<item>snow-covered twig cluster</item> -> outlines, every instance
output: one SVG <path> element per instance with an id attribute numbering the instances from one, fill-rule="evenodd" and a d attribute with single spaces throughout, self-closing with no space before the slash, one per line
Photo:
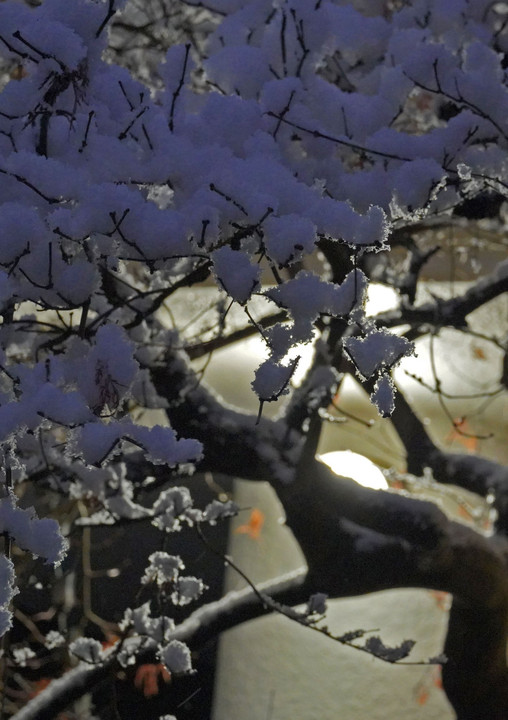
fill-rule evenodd
<path id="1" fill-rule="evenodd" d="M 496 199 L 489 217 L 495 229 L 502 225 L 501 206 L 506 194 L 508 118 L 506 9 L 504 3 L 420 1 L 413 3 L 324 0 L 221 0 L 164 4 L 143 11 L 124 0 L 46 0 L 36 8 L 9 1 L 0 4 L 0 51 L 5 84 L 0 94 L 0 457 L 4 468 L 0 520 L 7 554 L 0 561 L 0 634 L 9 628 L 16 585 L 11 543 L 55 565 L 61 562 L 67 546 L 56 521 L 20 504 L 23 488 L 33 479 L 88 509 L 82 525 L 148 520 L 163 533 L 177 532 L 184 524 L 211 523 L 234 512 L 233 504 L 216 502 L 198 511 L 184 482 L 199 463 L 227 472 L 267 479 L 286 489 L 298 475 L 299 455 L 329 404 L 345 361 L 370 388 L 372 400 L 383 417 L 392 414 L 396 397 L 390 371 L 414 350 L 408 337 L 387 330 L 407 322 L 416 336 L 427 325 L 463 324 L 471 310 L 507 289 L 505 265 L 460 299 L 415 306 L 417 275 L 435 250 L 420 250 L 403 236 L 472 212 L 468 204 L 483 196 Z M 234 304 L 265 343 L 267 356 L 251 380 L 260 405 L 290 395 L 285 412 L 274 423 L 236 414 L 202 388 L 185 356 L 185 323 L 169 328 L 164 318 L 177 294 L 204 283 L 215 290 L 216 327 L 203 329 L 201 344 L 206 349 L 227 336 L 228 311 Z M 409 267 L 400 282 L 400 309 L 376 322 L 364 314 L 370 269 L 394 238 L 409 247 Z M 144 605 L 126 611 L 124 622 L 133 658 L 147 633 L 156 635 L 161 659 L 172 672 L 190 670 L 188 650 L 168 639 L 174 629 L 171 619 Z M 162 551 L 149 556 L 143 582 L 162 587 L 176 606 L 196 601 L 204 589 L 201 579 L 180 575 L 181 559 Z M 313 343 L 320 334 L 314 364 L 299 393 L 293 393 L 291 382 L 298 362 L 291 353 L 301 343 Z M 163 410 L 169 422 L 148 427 L 141 418 L 145 409 Z M 90 659 L 97 649 L 93 641 L 81 640 L 72 646 L 78 656 Z M 150 498 L 147 476 L 157 476 L 158 496 Z M 164 34 L 160 26 L 171 18 L 182 26 Z M 129 43 L 137 28 L 145 39 L 136 48 Z M 260 321 L 256 301 L 270 309 Z M 159 63 L 157 54 L 166 42 L 169 48 Z"/>

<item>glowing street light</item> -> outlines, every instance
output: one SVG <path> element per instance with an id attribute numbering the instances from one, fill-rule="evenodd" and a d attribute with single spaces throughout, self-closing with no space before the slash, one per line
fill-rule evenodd
<path id="1" fill-rule="evenodd" d="M 365 457 L 349 450 L 343 451 L 332 451 L 319 456 L 319 459 L 329 466 L 333 472 L 338 475 L 350 478 L 362 486 L 374 489 L 388 489 L 388 484 L 381 470 L 371 461 Z"/>

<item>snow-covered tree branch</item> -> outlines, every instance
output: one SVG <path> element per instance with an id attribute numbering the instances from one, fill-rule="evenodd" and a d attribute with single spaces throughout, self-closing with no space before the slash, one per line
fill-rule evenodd
<path id="1" fill-rule="evenodd" d="M 464 397 L 445 389 L 435 361 L 435 340 L 446 328 L 480 340 L 498 353 L 500 364 L 494 387 L 472 395 L 486 399 L 507 394 L 507 326 L 477 327 L 472 317 L 508 291 L 506 215 L 508 150 L 507 11 L 504 3 L 376 0 L 231 0 L 195 1 L 43 0 L 41 4 L 6 1 L 0 4 L 0 518 L 4 553 L 0 557 L 0 633 L 3 637 L 3 717 L 45 717 L 91 691 L 115 667 L 126 674 L 150 656 L 162 678 L 192 673 L 191 644 L 276 606 L 255 593 L 209 601 L 205 579 L 191 574 L 187 559 L 171 551 L 174 532 L 220 524 L 238 511 L 225 491 L 202 503 L 194 498 L 196 472 L 271 483 L 308 564 L 306 578 L 284 600 L 297 603 L 401 587 L 429 588 L 453 594 L 443 673 L 444 688 L 460 720 L 482 717 L 498 720 L 508 717 L 506 649 L 508 606 L 506 529 L 508 525 L 507 470 L 497 458 L 449 451 L 434 437 L 393 376 L 423 338 L 429 343 L 430 380 L 412 378 L 437 398 L 451 431 L 474 438 L 449 406 Z M 490 537 L 450 520 L 436 504 L 393 491 L 372 491 L 333 473 L 316 456 L 324 425 L 337 416 L 335 399 L 347 374 L 363 383 L 380 418 L 390 418 L 407 454 L 404 470 L 418 477 L 431 471 L 436 484 L 460 486 L 487 500 L 497 514 Z M 147 555 L 137 588 L 115 619 L 102 620 L 91 604 L 90 584 L 98 575 L 77 536 L 93 526 L 114 532 L 125 525 L 156 528 L 159 540 Z M 44 648 L 8 651 L 16 609 L 32 638 L 44 637 L 17 605 L 37 567 L 50 587 L 48 563 L 64 576 L 66 552 L 72 567 L 81 552 L 83 618 L 70 620 L 72 602 L 50 597 L 56 619 Z M 231 407 L 208 386 L 206 370 L 195 361 L 249 336 L 259 336 L 266 354 L 249 380 L 260 410 L 254 414 Z M 11 671 L 17 662 L 42 661 L 44 653 L 60 653 L 60 677 L 23 708 Z M 450 253 L 468 269 L 468 287 L 451 287 L 447 297 L 421 291 Z M 394 289 L 394 309 L 366 310 L 372 282 Z M 411 643 L 390 649 L 373 637 L 362 649 L 391 662 L 412 649 Z M 313 358 L 298 387 L 294 381 L 305 344 L 313 347 Z M 208 308 L 191 318 L 190 299 L 197 288 L 208 295 Z M 97 629 L 117 631 L 114 649 L 102 648 Z M 91 667 L 73 669 L 69 652 Z M 265 411 L 274 403 L 280 409 L 274 420 Z M 481 267 L 480 249 L 491 267 Z"/>

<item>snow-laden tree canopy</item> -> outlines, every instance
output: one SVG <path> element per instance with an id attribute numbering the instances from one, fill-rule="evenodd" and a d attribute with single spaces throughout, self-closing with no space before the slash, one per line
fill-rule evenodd
<path id="1" fill-rule="evenodd" d="M 45 0 L 36 8 L 10 1 L 0 3 L 0 52 L 5 66 L 0 102 L 0 450 L 4 491 L 0 503 L 1 533 L 11 542 L 54 565 L 62 561 L 67 547 L 56 522 L 18 504 L 16 487 L 33 480 L 88 506 L 88 522 L 101 524 L 150 519 L 164 534 L 192 524 L 213 523 L 236 512 L 231 502 L 196 508 L 185 480 L 195 467 L 273 482 L 309 564 L 308 589 L 341 595 L 339 577 L 328 587 L 314 587 L 331 575 L 321 565 L 334 532 L 349 539 L 370 532 L 371 563 L 388 544 L 415 543 L 414 553 L 454 540 L 445 518 L 431 505 L 332 485 L 322 466 L 312 487 L 306 474 L 315 448 L 314 436 L 348 362 L 367 387 L 380 414 L 387 417 L 398 404 L 390 371 L 414 349 L 410 341 L 428 329 L 461 322 L 474 307 L 508 289 L 504 264 L 476 292 L 449 302 L 414 305 L 418 274 L 431 253 L 411 245 L 411 237 L 485 215 L 493 232 L 504 226 L 500 208 L 507 194 L 508 120 L 506 4 L 482 0 L 392 2 L 388 0 L 221 0 L 173 3 L 198 33 L 190 39 L 177 27 L 167 27 L 165 56 L 129 50 L 129 32 L 135 32 L 140 10 L 115 0 Z M 268 355 L 251 380 L 261 406 L 258 417 L 233 412 L 201 384 L 189 361 L 228 342 L 228 311 L 240 307 L 247 329 L 262 336 Z M 119 662 L 128 664 L 148 641 L 171 672 L 190 671 L 190 656 L 170 617 L 153 615 L 147 604 L 126 611 Z M 217 288 L 217 324 L 191 344 L 180 327 L 169 327 L 166 315 L 176 297 L 201 284 Z M 370 277 L 392 244 L 408 248 L 408 264 L 399 277 L 380 277 L 400 290 L 399 309 L 377 320 L 365 316 L 364 301 Z M 150 556 L 143 583 L 172 584 L 174 603 L 181 606 L 196 600 L 205 588 L 199 579 L 181 574 L 185 559 L 158 551 Z M 1 561 L 0 631 L 10 626 L 10 602 L 17 589 L 9 552 Z M 293 391 L 294 348 L 301 343 L 315 343 L 315 359 L 300 389 Z M 303 498 L 316 517 L 335 506 L 347 519 L 325 518 L 321 548 L 298 512 Z M 457 591 L 443 569 L 428 577 L 416 565 L 408 583 Z M 149 408 L 164 408 L 169 423 L 148 427 L 138 418 Z M 72 647 L 81 659 L 105 658 L 90 640 Z M 266 420 L 262 409 L 289 394 L 279 419 Z M 471 201 L 498 202 L 493 212 L 471 215 Z M 142 485 L 160 490 L 152 504 L 142 501 Z M 489 466 L 476 466 L 466 473 L 494 477 Z M 458 460 L 449 460 L 448 476 L 459 474 Z M 361 592 L 378 587 L 374 579 L 356 587 Z M 384 586 L 401 584 L 394 570 Z M 393 327 L 410 325 L 410 332 L 394 334 Z"/>

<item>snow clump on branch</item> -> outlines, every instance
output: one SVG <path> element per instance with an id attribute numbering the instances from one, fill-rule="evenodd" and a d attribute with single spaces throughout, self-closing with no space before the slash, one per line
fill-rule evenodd
<path id="1" fill-rule="evenodd" d="M 106 20 L 126 2 L 46 0 L 35 9 L 10 1 L 0 3 L 0 53 L 5 61 L 22 66 L 20 80 L 11 79 L 0 93 L 0 433 L 0 459 L 5 469 L 15 457 L 12 473 L 4 472 L 5 493 L 0 500 L 2 532 L 24 549 L 52 563 L 61 562 L 66 546 L 54 522 L 19 508 L 10 487 L 38 472 L 52 488 L 90 503 L 92 498 L 112 521 L 148 518 L 164 533 L 198 522 L 214 523 L 234 512 L 232 504 L 195 510 L 185 488 L 165 488 L 150 509 L 137 503 L 126 459 L 138 451 L 148 465 L 189 473 L 202 456 L 202 444 L 160 425 L 149 429 L 135 419 L 135 412 L 160 403 L 171 421 L 172 406 L 156 392 L 152 374 L 167 367 L 179 333 L 166 330 L 158 313 L 176 290 L 212 278 L 231 303 L 236 303 L 265 340 L 268 355 L 252 382 L 261 404 L 288 392 L 295 364 L 289 353 L 298 342 L 311 342 L 316 322 L 326 329 L 331 317 L 349 321 L 351 333 L 343 345 L 361 375 L 377 381 L 372 399 L 384 416 L 394 409 L 390 369 L 412 349 L 404 339 L 375 328 L 362 312 L 367 279 L 355 262 L 367 253 L 388 249 L 390 231 L 399 222 L 416 223 L 431 215 L 449 212 L 476 185 L 504 193 L 508 131 L 508 92 L 502 82 L 506 40 L 492 50 L 497 11 L 491 2 L 441 3 L 425 0 L 391 10 L 377 2 L 370 18 L 361 11 L 365 3 L 297 0 L 213 0 L 218 17 L 202 60 L 189 46 L 171 47 L 160 67 L 158 82 L 149 89 L 122 67 L 102 60 L 107 43 Z M 129 617 L 131 632 L 157 635 L 161 659 L 174 673 L 191 671 L 187 649 L 173 641 L 163 648 L 165 618 L 151 619 L 147 607 Z M 325 263 L 301 270 L 308 257 L 330 246 L 353 259 L 354 269 L 333 280 Z M 9 605 L 15 591 L 13 561 L 0 559 L 0 634 L 10 626 Z M 259 295 L 288 316 L 263 332 L 251 313 L 252 299 Z M 195 578 L 182 578 L 176 593 L 190 603 L 204 589 Z M 440 120 L 436 104 L 444 99 L 455 109 L 448 123 Z M 73 646 L 89 662 L 96 656 L 94 644 Z M 121 647 L 126 659 L 144 644 L 131 639 Z M 154 577 L 156 560 L 152 555 L 145 577 Z M 193 77 L 198 70 L 205 84 L 196 90 Z"/>

